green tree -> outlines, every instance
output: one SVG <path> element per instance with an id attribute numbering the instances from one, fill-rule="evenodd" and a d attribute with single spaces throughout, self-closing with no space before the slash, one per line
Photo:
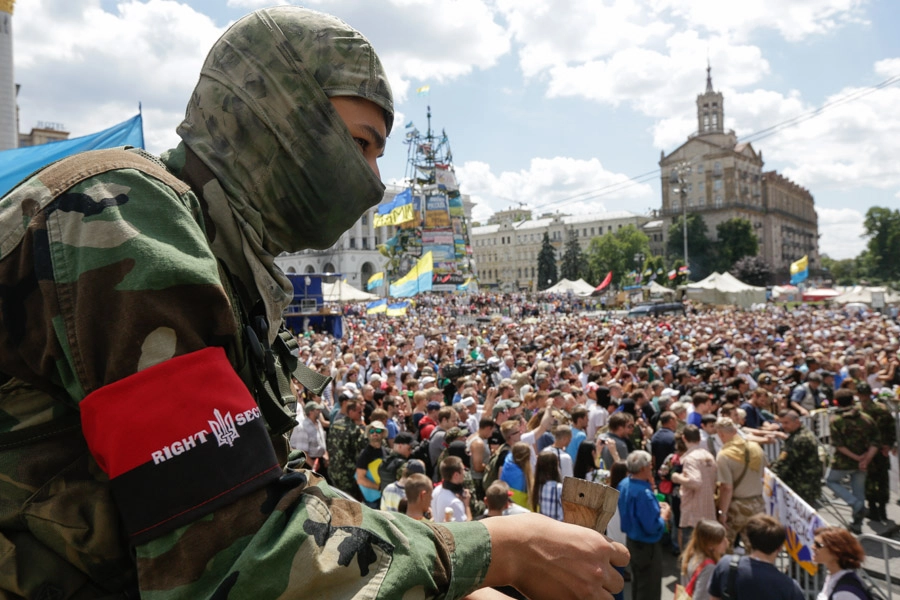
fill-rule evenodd
<path id="1" fill-rule="evenodd" d="M 864 229 L 863 237 L 868 238 L 866 262 L 868 263 L 868 276 L 873 279 L 881 281 L 897 281 L 900 277 L 900 221 L 900 210 L 892 210 L 881 207 L 871 207 L 867 212 L 863 223 Z"/>
<path id="2" fill-rule="evenodd" d="M 538 255 L 538 290 L 545 290 L 558 282 L 556 255 L 555 250 L 550 242 L 549 233 L 545 231 L 543 236 L 541 249 Z"/>
<path id="3" fill-rule="evenodd" d="M 567 239 L 561 265 L 560 277 L 575 281 L 587 275 L 587 262 L 579 244 L 576 230 L 570 229 L 567 235 Z"/>
<path id="4" fill-rule="evenodd" d="M 695 281 L 705 278 L 711 271 L 711 245 L 708 235 L 708 231 L 705 221 L 702 216 L 696 213 L 687 215 L 688 245 L 688 251 L 690 262 L 691 279 Z M 667 249 L 667 254 L 670 259 L 680 259 L 683 265 L 684 258 L 683 245 L 683 222 L 681 216 L 677 216 L 669 227 Z"/>
<path id="5" fill-rule="evenodd" d="M 833 259 L 826 255 L 821 255 L 821 262 L 822 268 L 828 272 L 828 276 L 835 285 L 848 286 L 854 285 L 858 283 L 862 277 L 860 261 L 859 257 L 847 259 L 837 260 Z"/>
<path id="6" fill-rule="evenodd" d="M 772 276 L 772 268 L 763 258 L 756 255 L 747 255 L 737 260 L 733 265 L 731 271 L 734 276 L 741 281 L 747 284 L 757 286 L 765 286 L 770 283 Z"/>
<path id="7" fill-rule="evenodd" d="M 748 220 L 743 218 L 733 218 L 716 225 L 718 242 L 715 252 L 714 269 L 721 272 L 729 271 L 737 261 L 746 256 L 757 256 L 759 245 L 758 238 L 754 232 L 752 223 Z"/>
<path id="8" fill-rule="evenodd" d="M 641 269 L 644 265 L 636 265 L 634 259 L 635 255 L 642 254 L 646 257 L 650 257 L 649 244 L 649 238 L 633 225 L 628 225 L 617 231 L 593 238 L 588 251 L 588 262 L 593 277 L 598 281 L 602 280 L 609 271 L 613 271 L 613 281 L 622 283 L 626 274 L 635 269 Z"/>

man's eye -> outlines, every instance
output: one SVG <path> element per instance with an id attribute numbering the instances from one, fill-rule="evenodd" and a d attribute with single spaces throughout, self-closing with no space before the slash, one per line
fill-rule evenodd
<path id="1" fill-rule="evenodd" d="M 364 152 L 368 147 L 370 143 L 366 140 L 362 138 L 353 138 L 356 142 L 361 148 Z"/>

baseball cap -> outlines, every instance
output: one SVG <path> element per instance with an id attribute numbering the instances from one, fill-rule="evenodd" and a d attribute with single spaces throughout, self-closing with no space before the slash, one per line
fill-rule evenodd
<path id="1" fill-rule="evenodd" d="M 369 433 L 377 429 L 384 430 L 386 429 L 384 423 L 376 420 L 377 421 L 373 421 L 368 425 L 367 430 Z"/>
<path id="2" fill-rule="evenodd" d="M 410 459 L 406 464 L 406 474 L 409 475 L 417 473 L 422 474 L 426 473 L 425 465 L 423 461 L 418 459 Z M 396 438 L 395 441 L 396 444 Z"/>
<path id="3" fill-rule="evenodd" d="M 502 400 L 497 402 L 493 408 L 492 414 L 495 419 L 499 414 L 503 412 L 520 406 L 520 403 L 509 401 L 511 400 Z"/>
<path id="4" fill-rule="evenodd" d="M 871 387 L 867 382 L 858 382 L 856 388 L 857 394 L 867 395 L 871 395 L 872 392 Z"/>
<path id="5" fill-rule="evenodd" d="M 664 388 L 660 395 L 661 398 L 669 398 L 678 397 L 680 393 L 679 391 L 671 388 Z"/>
<path id="6" fill-rule="evenodd" d="M 411 444 L 415 442 L 415 437 L 411 433 L 407 432 L 399 432 L 394 438 L 394 444 Z"/>
<path id="7" fill-rule="evenodd" d="M 440 402 L 436 401 L 429 401 L 426 406 L 426 410 L 430 412 L 430 411 L 439 410 L 442 408 L 442 404 Z"/>
<path id="8" fill-rule="evenodd" d="M 467 407 L 469 407 L 473 406 L 476 402 L 474 398 L 470 396 L 466 397 L 461 400 L 461 404 Z"/>
<path id="9" fill-rule="evenodd" d="M 315 401 L 309 401 L 304 405 L 304 409 L 306 413 L 315 410 L 323 410 L 323 406 Z"/>

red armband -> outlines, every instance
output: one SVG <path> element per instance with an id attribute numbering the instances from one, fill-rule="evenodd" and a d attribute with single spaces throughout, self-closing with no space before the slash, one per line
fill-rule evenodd
<path id="1" fill-rule="evenodd" d="M 230 364 L 222 348 L 211 347 L 168 360 L 91 393 L 80 404 L 83 431 L 92 455 L 109 477 L 112 491 L 133 544 L 140 544 L 190 522 L 280 477 L 281 472 L 257 404 Z"/>

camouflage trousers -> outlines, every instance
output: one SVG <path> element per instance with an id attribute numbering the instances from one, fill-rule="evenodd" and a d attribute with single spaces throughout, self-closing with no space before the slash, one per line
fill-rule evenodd
<path id="1" fill-rule="evenodd" d="M 889 481 L 890 461 L 889 457 L 885 456 L 879 451 L 873 458 L 866 471 L 865 496 L 868 503 L 873 504 L 884 504 L 888 502 L 890 490 Z"/>
<path id="2" fill-rule="evenodd" d="M 765 509 L 765 505 L 762 496 L 755 496 L 755 497 L 732 499 L 728 510 L 726 524 L 726 534 L 729 544 L 729 552 L 733 548 L 736 537 L 740 534 L 743 547 L 749 551 L 750 545 L 745 533 L 744 529 L 749 519 L 755 515 L 764 513 Z"/>

